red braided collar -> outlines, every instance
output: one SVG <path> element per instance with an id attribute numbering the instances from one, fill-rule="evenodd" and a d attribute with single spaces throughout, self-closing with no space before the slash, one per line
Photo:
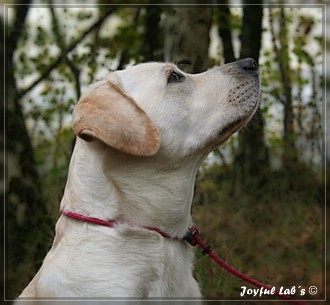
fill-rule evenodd
<path id="1" fill-rule="evenodd" d="M 62 209 L 61 208 L 61 213 L 64 215 L 73 219 L 88 223 L 109 227 L 114 227 L 118 224 L 116 220 L 111 220 L 107 221 L 97 218 L 85 216 L 80 214 Z M 165 232 L 157 228 L 145 226 L 140 227 L 149 230 L 155 232 L 159 234 L 165 238 L 179 240 L 183 240 L 185 239 L 174 238 L 169 235 Z"/>

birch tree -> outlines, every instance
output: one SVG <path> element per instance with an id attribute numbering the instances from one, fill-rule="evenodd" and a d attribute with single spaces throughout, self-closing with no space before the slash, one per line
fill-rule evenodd
<path id="1" fill-rule="evenodd" d="M 171 7 L 166 10 L 166 16 L 164 28 L 164 57 L 165 61 L 170 61 L 180 65 L 186 72 L 195 73 L 203 71 L 208 68 L 208 59 L 209 35 L 212 19 L 212 9 L 204 6 L 203 9 L 196 7 L 182 8 L 184 7 Z"/>

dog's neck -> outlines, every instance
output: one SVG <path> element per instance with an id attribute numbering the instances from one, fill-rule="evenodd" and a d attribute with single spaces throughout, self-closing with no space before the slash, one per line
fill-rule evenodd
<path id="1" fill-rule="evenodd" d="M 191 217 L 190 213 L 195 179 L 198 166 L 187 158 L 180 163 L 172 164 L 157 157 L 138 157 L 124 154 L 114 150 L 96 141 L 88 143 L 78 138 L 76 146 L 72 156 L 67 183 L 61 205 L 62 208 L 89 216 L 107 220 L 113 219 L 138 225 L 156 227 L 175 237 L 183 237 L 191 223 Z"/>

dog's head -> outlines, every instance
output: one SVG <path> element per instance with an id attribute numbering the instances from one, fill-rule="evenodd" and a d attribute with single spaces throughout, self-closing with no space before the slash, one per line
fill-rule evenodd
<path id="1" fill-rule="evenodd" d="M 98 140 L 122 152 L 135 155 L 150 156 L 163 152 L 170 156 L 184 157 L 198 151 L 207 152 L 224 142 L 233 133 L 246 124 L 253 115 L 257 107 L 260 95 L 260 85 L 258 69 L 253 59 L 245 59 L 198 74 L 188 74 L 181 71 L 173 64 L 163 63 L 149 63 L 137 65 L 124 70 L 111 73 L 106 80 L 97 83 L 91 86 L 83 95 L 75 108 L 73 128 L 77 136 L 87 141 Z"/>

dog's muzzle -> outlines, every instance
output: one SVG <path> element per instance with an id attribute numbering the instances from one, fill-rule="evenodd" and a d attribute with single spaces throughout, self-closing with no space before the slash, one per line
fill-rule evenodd
<path id="1" fill-rule="evenodd" d="M 260 97 L 260 88 L 259 69 L 256 62 L 251 58 L 247 58 L 230 64 L 232 66 L 228 72 L 231 75 L 236 79 L 236 83 L 230 90 L 228 96 L 228 102 L 238 107 L 240 114 L 244 116 L 249 114 L 253 112 L 259 101 Z"/>

